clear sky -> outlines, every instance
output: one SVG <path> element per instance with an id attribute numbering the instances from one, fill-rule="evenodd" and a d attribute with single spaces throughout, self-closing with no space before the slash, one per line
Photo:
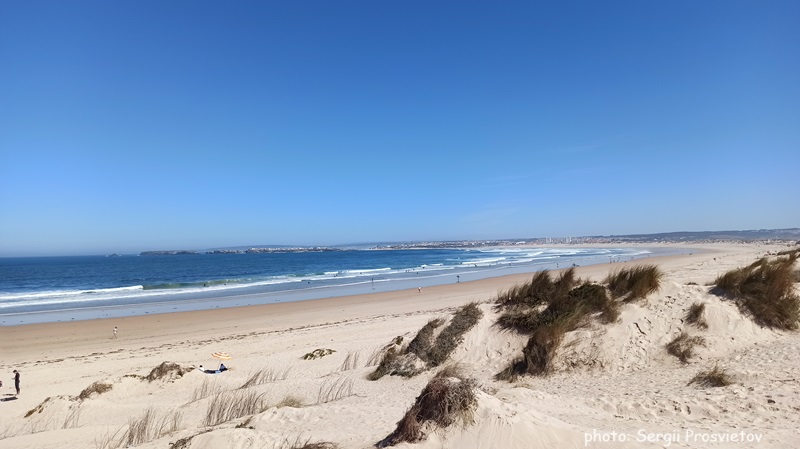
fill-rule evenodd
<path id="1" fill-rule="evenodd" d="M 800 219 L 800 2 L 714 1 L 545 2 L 319 1 L 104 1 L 8 1 L 0 4 L 0 256 L 82 254 L 266 244 L 322 245 L 382 241 L 512 238 L 797 227 Z"/>

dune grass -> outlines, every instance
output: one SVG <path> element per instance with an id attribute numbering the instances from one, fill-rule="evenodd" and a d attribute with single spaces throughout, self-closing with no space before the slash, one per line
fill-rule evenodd
<path id="1" fill-rule="evenodd" d="M 318 393 L 317 404 L 322 404 L 335 401 L 353 395 L 353 387 L 354 381 L 349 377 L 337 377 L 339 378 L 327 379 L 321 384 Z"/>
<path id="2" fill-rule="evenodd" d="M 458 309 L 445 327 L 435 336 L 435 331 L 444 324 L 445 320 L 441 318 L 432 319 L 423 326 L 405 349 L 396 345 L 391 345 L 383 352 L 383 356 L 377 368 L 366 377 L 370 380 L 377 380 L 386 375 L 398 375 L 406 377 L 412 377 L 426 370 L 439 366 L 444 363 L 463 340 L 463 336 L 479 322 L 483 315 L 477 302 L 473 302 L 463 306 Z"/>
<path id="3" fill-rule="evenodd" d="M 204 426 L 213 426 L 242 417 L 259 413 L 267 409 L 267 406 L 264 393 L 257 393 L 253 391 L 237 390 L 233 392 L 224 392 L 215 395 L 209 403 L 203 423 Z"/>
<path id="4" fill-rule="evenodd" d="M 661 285 L 663 274 L 657 266 L 651 265 L 642 265 L 634 267 L 617 270 L 610 272 L 604 282 L 607 284 L 613 298 L 622 300 L 628 302 L 646 298 L 646 296 L 659 290 Z"/>
<path id="5" fill-rule="evenodd" d="M 192 395 L 190 402 L 194 402 L 219 393 L 222 391 L 222 387 L 219 383 L 214 381 L 209 378 L 205 378 L 200 386 L 196 387 Z"/>
<path id="6" fill-rule="evenodd" d="M 556 294 L 548 300 L 546 309 L 532 308 L 525 310 L 516 309 L 503 314 L 498 318 L 497 325 L 503 328 L 530 335 L 527 345 L 523 350 L 523 354 L 495 376 L 499 380 L 513 380 L 522 374 L 543 375 L 552 370 L 552 363 L 566 333 L 586 325 L 593 317 L 602 323 L 611 323 L 619 318 L 619 303 L 609 298 L 603 286 L 585 282 L 564 294 Z"/>
<path id="7" fill-rule="evenodd" d="M 286 368 L 280 371 L 269 368 L 264 368 L 253 373 L 238 389 L 244 389 L 255 386 L 287 379 L 291 368 Z"/>
<path id="8" fill-rule="evenodd" d="M 685 332 L 681 332 L 678 336 L 666 345 L 666 349 L 669 354 L 674 356 L 679 359 L 683 364 L 687 363 L 694 355 L 695 346 L 705 346 L 705 339 L 700 336 L 689 336 L 689 334 Z"/>
<path id="9" fill-rule="evenodd" d="M 771 260 L 763 258 L 744 268 L 738 268 L 727 272 L 717 278 L 712 289 L 713 293 L 734 299 L 741 310 L 760 325 L 771 328 L 783 330 L 797 330 L 800 323 L 800 298 L 794 291 L 795 275 L 794 266 L 798 256 L 797 251 L 788 255 Z"/>
<path id="10" fill-rule="evenodd" d="M 477 302 L 473 302 L 463 306 L 456 311 L 449 323 L 440 333 L 436 338 L 428 353 L 427 359 L 422 358 L 427 362 L 429 367 L 434 367 L 439 366 L 446 361 L 459 344 L 463 341 L 463 335 L 475 326 L 483 316 L 483 312 L 481 311 Z"/>
<path id="11" fill-rule="evenodd" d="M 545 270 L 535 273 L 530 281 L 514 286 L 499 294 L 495 302 L 495 306 L 500 309 L 507 309 L 514 306 L 535 307 L 550 302 L 554 296 L 564 295 L 581 281 L 575 277 L 575 268 L 569 268 L 561 273 L 561 275 L 555 280 L 552 279 L 549 271 Z"/>
<path id="12" fill-rule="evenodd" d="M 693 378 L 690 381 L 687 385 L 695 384 L 701 387 L 722 387 L 730 385 L 734 383 L 733 379 L 728 375 L 724 369 L 720 369 L 716 364 L 711 370 L 702 371 Z"/>
<path id="13" fill-rule="evenodd" d="M 99 395 L 112 390 L 113 386 L 112 384 L 105 383 L 97 381 L 93 383 L 79 393 L 76 400 L 82 401 L 89 398 L 95 393 Z"/>
<path id="14" fill-rule="evenodd" d="M 411 407 L 398 423 L 396 429 L 375 446 L 382 447 L 392 446 L 404 442 L 414 443 L 425 439 L 427 431 L 446 428 L 455 424 L 466 426 L 473 422 L 473 415 L 477 405 L 477 384 L 474 379 L 465 377 L 457 368 L 445 367 L 434 376 L 424 388 Z"/>
<path id="15" fill-rule="evenodd" d="M 360 351 L 352 352 L 348 351 L 348 352 L 339 369 L 339 371 L 347 371 L 355 369 L 359 367 Z"/>
<path id="16" fill-rule="evenodd" d="M 160 416 L 155 412 L 153 408 L 148 408 L 141 416 L 128 418 L 128 426 L 125 432 L 122 436 L 117 447 L 130 447 L 151 441 L 178 430 L 182 419 L 182 414 L 178 412 L 167 413 Z"/>
<path id="17" fill-rule="evenodd" d="M 705 308 L 705 304 L 701 303 L 694 303 L 687 312 L 685 319 L 688 324 L 693 325 L 699 329 L 703 329 L 704 330 L 708 328 L 708 324 L 704 317 Z"/>
<path id="18" fill-rule="evenodd" d="M 445 320 L 442 318 L 436 318 L 430 320 L 422 327 L 411 341 L 407 347 L 406 352 L 416 354 L 421 360 L 428 360 L 428 355 L 434 343 L 434 334 L 437 328 L 444 324 Z"/>

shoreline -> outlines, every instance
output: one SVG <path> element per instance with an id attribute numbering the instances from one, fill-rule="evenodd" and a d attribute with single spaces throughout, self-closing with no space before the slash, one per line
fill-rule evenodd
<path id="1" fill-rule="evenodd" d="M 136 300 L 130 299 L 118 304 L 94 305 L 15 312 L 0 314 L 0 328 L 32 324 L 54 322 L 85 321 L 99 319 L 119 319 L 124 317 L 206 310 L 216 310 L 226 308 L 304 301 L 408 290 L 501 277 L 509 275 L 531 273 L 544 270 L 557 270 L 560 262 L 562 267 L 600 265 L 608 263 L 604 256 L 592 255 L 567 257 L 560 261 L 536 260 L 527 263 L 488 265 L 473 269 L 414 271 L 420 277 L 408 276 L 384 278 L 370 283 L 367 278 L 346 283 L 327 284 L 309 280 L 308 285 L 291 284 L 287 289 L 273 290 L 273 286 L 268 290 L 254 286 L 243 285 L 219 290 L 200 290 L 193 292 L 160 293 L 150 299 L 142 298 Z M 643 245 L 620 245 L 630 249 L 637 248 L 647 252 L 643 254 L 622 255 L 624 259 L 613 262 L 629 262 L 667 255 L 675 255 L 694 251 L 696 247 L 684 245 L 642 244 Z M 617 246 L 595 244 L 571 248 L 578 250 L 586 248 L 616 250 Z M 544 250 L 552 248 L 565 248 L 569 245 L 554 245 L 550 247 L 527 247 L 521 249 Z"/>
<path id="2" fill-rule="evenodd" d="M 5 347 L 3 365 L 11 366 L 15 357 L 24 354 L 31 343 L 41 345 L 43 358 L 57 357 L 63 340 L 70 340 L 70 346 L 84 347 L 88 351 L 106 347 L 113 327 L 119 327 L 119 343 L 152 344 L 164 339 L 196 338 L 204 334 L 225 335 L 238 335 L 275 332 L 407 313 L 423 313 L 457 307 L 471 301 L 490 301 L 501 291 L 528 280 L 534 272 L 528 272 L 426 287 L 419 291 L 415 288 L 400 290 L 285 302 L 160 313 L 148 313 L 132 316 L 24 324 L 0 327 L 0 341 L 14 340 L 13 347 Z M 723 248 L 706 247 L 692 247 L 693 253 L 652 257 L 626 262 L 606 263 L 575 267 L 577 276 L 599 281 L 617 266 L 639 263 L 656 264 L 663 266 L 677 266 L 726 254 Z M 334 315 L 338 318 L 332 322 L 328 318 Z M 557 274 L 566 268 L 550 271 Z"/>

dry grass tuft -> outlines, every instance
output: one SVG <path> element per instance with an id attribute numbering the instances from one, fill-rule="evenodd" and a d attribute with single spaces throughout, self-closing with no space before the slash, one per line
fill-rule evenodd
<path id="1" fill-rule="evenodd" d="M 184 369 L 179 364 L 165 361 L 156 367 L 146 376 L 143 379 L 149 382 L 166 378 L 170 378 L 173 376 L 180 378 L 185 374 L 195 369 L 191 367 Z"/>
<path id="2" fill-rule="evenodd" d="M 48 397 L 44 400 L 38 405 L 32 409 L 27 412 L 24 416 L 26 419 L 36 413 L 41 413 L 43 412 L 45 408 L 47 403 L 51 401 L 54 398 L 50 397 Z"/>
<path id="3" fill-rule="evenodd" d="M 339 369 L 339 371 L 347 371 L 352 370 L 358 368 L 360 356 L 360 351 L 354 352 L 348 352 Z"/>
<path id="4" fill-rule="evenodd" d="M 704 330 L 708 328 L 708 324 L 704 318 L 705 304 L 701 303 L 694 303 L 689 309 L 685 318 L 687 323 L 696 327 Z"/>
<path id="5" fill-rule="evenodd" d="M 339 447 L 336 443 L 328 442 L 317 442 L 311 443 L 310 438 L 303 440 L 300 434 L 292 441 L 287 437 L 279 444 L 274 444 L 272 449 L 338 449 Z"/>
<path id="6" fill-rule="evenodd" d="M 222 390 L 222 386 L 218 383 L 214 381 L 209 378 L 205 378 L 201 385 L 195 389 L 192 395 L 190 402 L 194 402 L 216 394 L 219 394 Z"/>
<path id="7" fill-rule="evenodd" d="M 255 386 L 287 379 L 289 374 L 290 368 L 287 368 L 282 371 L 277 371 L 270 368 L 264 368 L 251 375 L 245 383 L 240 386 L 239 389 L 244 389 Z"/>
<path id="8" fill-rule="evenodd" d="M 703 337 L 699 336 L 690 337 L 686 332 L 682 332 L 679 336 L 666 345 L 667 352 L 677 358 L 683 363 L 688 363 L 689 359 L 694 356 L 694 350 L 695 346 L 705 346 L 705 340 Z"/>
<path id="9" fill-rule="evenodd" d="M 93 383 L 82 391 L 80 393 L 76 399 L 82 401 L 89 398 L 93 394 L 102 394 L 111 390 L 112 390 L 113 386 L 112 384 L 105 383 L 97 381 Z"/>
<path id="10" fill-rule="evenodd" d="M 349 377 L 339 377 L 332 380 L 327 378 L 321 385 L 318 392 L 317 404 L 321 404 L 331 402 L 353 395 L 353 380 Z"/>
<path id="11" fill-rule="evenodd" d="M 204 426 L 213 426 L 245 416 L 259 413 L 267 409 L 264 393 L 259 394 L 252 391 L 246 392 L 239 389 L 233 392 L 222 393 L 215 395 L 209 404 L 203 423 Z"/>
<path id="12" fill-rule="evenodd" d="M 416 399 L 412 406 L 398 423 L 397 428 L 389 435 L 377 444 L 378 447 L 392 446 L 404 442 L 414 443 L 425 439 L 427 431 L 438 429 L 442 429 L 455 424 L 466 426 L 473 422 L 473 413 L 477 406 L 476 387 L 476 381 L 470 378 L 466 378 L 456 369 L 448 367 L 439 372 L 429 382 Z"/>
<path id="13" fill-rule="evenodd" d="M 133 418 L 129 418 L 127 429 L 120 439 L 118 447 L 130 447 L 151 441 L 178 430 L 182 419 L 182 414 L 179 412 L 167 413 L 160 417 L 152 408 L 148 408 L 140 417 Z"/>
<path id="14" fill-rule="evenodd" d="M 716 364 L 713 369 L 706 371 L 702 371 L 695 376 L 687 385 L 696 384 L 701 387 L 722 387 L 730 385 L 734 383 L 733 379 L 729 377 L 724 369 L 720 369 Z"/>
<path id="15" fill-rule="evenodd" d="M 606 278 L 605 283 L 609 286 L 613 299 L 622 298 L 626 302 L 644 298 L 651 293 L 659 290 L 663 277 L 663 273 L 655 265 L 643 265 L 630 268 L 612 271 Z"/>
<path id="16" fill-rule="evenodd" d="M 305 405 L 301 399 L 291 395 L 287 395 L 279 402 L 276 405 L 277 408 L 287 407 L 292 408 L 301 408 Z"/>
<path id="17" fill-rule="evenodd" d="M 794 266 L 799 254 L 795 252 L 785 257 L 780 257 L 771 261 L 766 258 L 761 259 L 746 267 L 732 270 L 718 277 L 714 284 L 713 293 L 730 297 L 736 300 L 738 306 L 755 321 L 761 325 L 772 328 L 786 330 L 797 330 L 800 323 L 800 299 L 795 292 L 794 288 L 795 278 Z"/>

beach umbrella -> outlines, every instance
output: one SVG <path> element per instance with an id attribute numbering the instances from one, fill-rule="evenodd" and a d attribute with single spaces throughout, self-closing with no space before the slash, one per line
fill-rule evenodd
<path id="1" fill-rule="evenodd" d="M 226 352 L 214 352 L 213 354 L 212 352 L 212 357 L 222 360 L 229 360 L 233 358 Z"/>

